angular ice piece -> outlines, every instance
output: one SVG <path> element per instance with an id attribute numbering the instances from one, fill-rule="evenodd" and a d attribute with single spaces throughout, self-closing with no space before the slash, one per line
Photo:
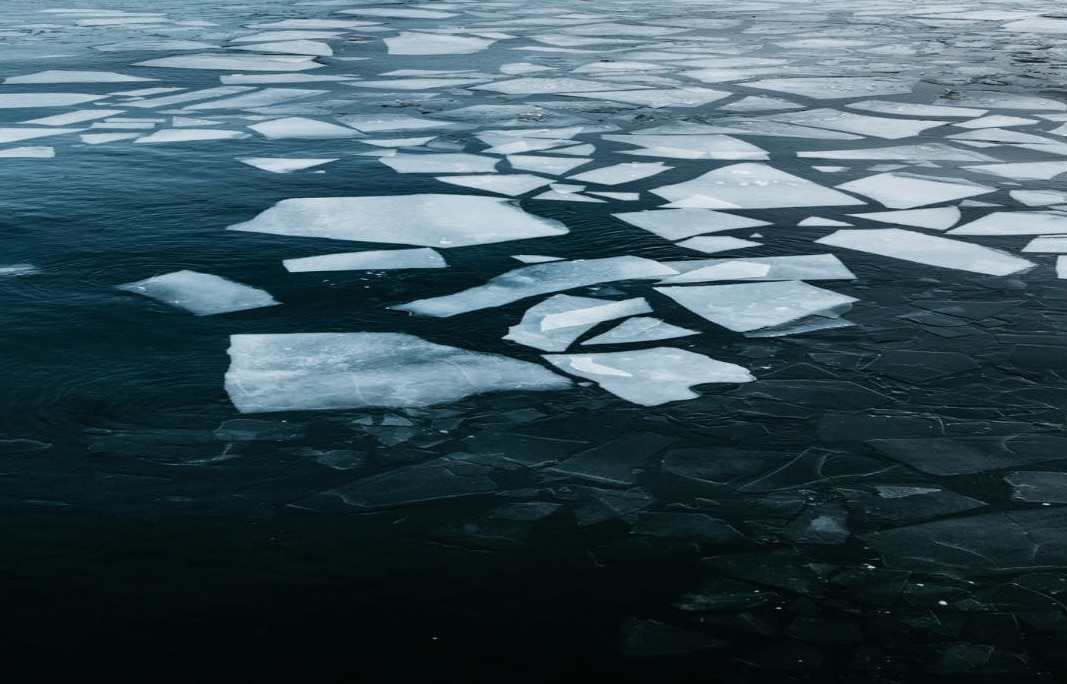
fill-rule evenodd
<path id="1" fill-rule="evenodd" d="M 998 91 L 969 91 L 965 93 L 953 92 L 950 101 L 943 104 L 948 104 L 979 107 L 993 109 L 1013 109 L 1037 111 L 1064 111 L 1066 107 L 1063 102 L 1053 99 L 1021 94 Z"/>
<path id="2" fill-rule="evenodd" d="M 515 95 L 538 95 L 575 92 L 586 92 L 647 89 L 648 86 L 635 84 L 631 85 L 569 78 L 549 78 L 527 77 L 526 78 L 512 79 L 476 86 L 470 89 L 489 91 Z"/>
<path id="3" fill-rule="evenodd" d="M 365 133 L 378 133 L 387 132 L 424 130 L 456 127 L 456 124 L 400 114 L 378 114 L 374 115 L 339 115 L 338 120 L 345 124 Z"/>
<path id="4" fill-rule="evenodd" d="M 381 162 L 399 173 L 490 173 L 494 171 L 499 160 L 480 155 L 464 153 L 437 153 L 433 154 L 400 154 L 380 159 Z"/>
<path id="5" fill-rule="evenodd" d="M 340 158 L 239 158 L 238 161 L 262 170 L 274 173 L 288 173 L 318 166 L 338 160 Z"/>
<path id="6" fill-rule="evenodd" d="M 565 96 L 589 99 L 605 100 L 646 106 L 652 108 L 675 107 L 698 107 L 730 96 L 732 93 L 697 87 L 677 87 L 679 88 L 638 90 L 615 90 L 591 92 L 566 92 L 561 94 Z"/>
<path id="7" fill-rule="evenodd" d="M 660 209 L 635 212 L 617 213 L 612 216 L 625 222 L 653 233 L 667 240 L 679 240 L 697 235 L 760 226 L 771 225 L 767 222 L 705 209 Z"/>
<path id="8" fill-rule="evenodd" d="M 565 201 L 595 203 L 604 203 L 605 200 L 595 198 L 582 195 L 575 191 L 565 192 L 554 188 L 535 196 L 531 199 L 550 201 Z"/>
<path id="9" fill-rule="evenodd" d="M 3 83 L 8 85 L 17 84 L 87 83 L 152 81 L 157 79 L 131 76 L 114 72 L 96 71 L 81 71 L 48 70 L 24 75 L 5 78 Z"/>
<path id="10" fill-rule="evenodd" d="M 1067 237 L 1055 236 L 1034 237 L 1022 250 L 1023 252 L 1034 253 L 1052 253 L 1067 254 Z"/>
<path id="11" fill-rule="evenodd" d="M 922 162 L 929 161 L 997 161 L 992 157 L 976 152 L 961 149 L 940 143 L 925 143 L 920 145 L 910 145 L 886 147 L 837 150 L 807 151 L 796 152 L 798 157 L 807 158 L 845 160 L 886 160 Z"/>
<path id="12" fill-rule="evenodd" d="M 46 126 L 64 126 L 93 120 L 102 119 L 120 114 L 126 110 L 112 109 L 92 109 L 90 110 L 82 110 L 24 121 L 20 123 L 27 125 Z"/>
<path id="13" fill-rule="evenodd" d="M 647 349 L 622 352 L 582 354 L 548 354 L 543 357 L 564 372 L 597 382 L 604 389 L 627 401 L 644 406 L 657 406 L 668 402 L 696 398 L 701 395 L 689 389 L 695 385 L 710 383 L 747 383 L 756 379 L 747 369 L 738 365 L 720 361 L 689 351 L 667 347 Z"/>
<path id="14" fill-rule="evenodd" d="M 416 32 L 402 32 L 395 36 L 383 39 L 390 55 L 434 55 L 457 54 L 472 54 L 484 50 L 497 41 L 488 39 L 469 36 L 450 35 Z"/>
<path id="15" fill-rule="evenodd" d="M 414 301 L 391 308 L 428 316 L 445 317 L 503 305 L 529 297 L 591 285 L 625 280 L 658 278 L 676 273 L 675 270 L 650 260 L 633 256 L 622 256 L 597 259 L 561 261 L 533 265 L 519 268 L 491 279 L 488 283 L 450 295 Z"/>
<path id="16" fill-rule="evenodd" d="M 414 249 L 381 250 L 332 254 L 283 260 L 283 264 L 288 272 L 310 272 L 360 270 L 387 270 L 421 268 L 444 268 L 448 265 L 439 253 L 429 248 L 418 248 Z"/>
<path id="17" fill-rule="evenodd" d="M 896 209 L 907 209 L 994 192 L 995 188 L 988 187 L 953 178 L 925 176 L 916 174 L 890 172 L 868 177 L 836 186 L 837 188 L 860 194 L 874 199 L 885 206 Z"/>
<path id="18" fill-rule="evenodd" d="M 990 248 L 974 244 L 900 229 L 883 229 L 840 230 L 828 236 L 818 239 L 817 243 L 845 248 L 933 266 L 1001 276 L 1021 272 L 1034 266 L 1033 262 Z"/>
<path id="19" fill-rule="evenodd" d="M 1058 280 L 1059 279 L 1067 279 L 1067 256 L 1058 256 L 1055 267 Z"/>
<path id="20" fill-rule="evenodd" d="M 247 138 L 248 134 L 238 131 L 218 129 L 177 128 L 179 129 L 165 129 L 136 139 L 134 143 L 165 143 L 222 140 Z"/>
<path id="21" fill-rule="evenodd" d="M 844 105 L 849 108 L 879 113 L 909 116 L 958 117 L 962 118 L 982 116 L 989 110 L 951 106 L 904 103 L 879 100 L 868 100 Z"/>
<path id="22" fill-rule="evenodd" d="M 123 106 L 141 108 L 156 108 L 232 95 L 247 92 L 255 89 L 247 86 L 223 86 L 210 88 L 157 97 L 144 98 L 124 101 Z"/>
<path id="23" fill-rule="evenodd" d="M 434 179 L 445 183 L 477 189 L 514 197 L 548 185 L 552 180 L 543 177 L 529 174 L 481 174 L 475 175 L 440 176 Z"/>
<path id="24" fill-rule="evenodd" d="M 836 317 L 850 308 L 857 299 L 801 282 L 789 281 L 767 282 L 705 286 L 657 287 L 653 289 L 710 321 L 735 332 L 747 332 L 786 324 L 811 316 Z"/>
<path id="25" fill-rule="evenodd" d="M 0 150 L 0 158 L 55 158 L 55 151 L 53 147 L 45 146 L 25 146 L 23 147 L 9 148 Z"/>
<path id="26" fill-rule="evenodd" d="M 306 83 L 319 83 L 349 81 L 354 77 L 342 76 L 316 75 L 301 73 L 260 73 L 258 74 L 231 74 L 219 76 L 222 84 L 245 85 L 283 84 Z"/>
<path id="27" fill-rule="evenodd" d="M 689 159 L 764 160 L 769 158 L 765 150 L 752 144 L 727 135 L 702 135 L 696 134 L 670 135 L 631 134 L 633 135 L 606 135 L 602 137 L 607 140 L 642 146 L 645 150 L 626 151 L 630 154 Z"/>
<path id="28" fill-rule="evenodd" d="M 575 158 L 567 158 L 533 155 L 507 155 L 507 159 L 512 168 L 522 170 L 532 171 L 554 175 L 561 175 L 579 166 L 589 163 L 591 159 Z"/>
<path id="29" fill-rule="evenodd" d="M 422 9 L 418 9 L 399 7 L 393 7 L 389 8 L 364 8 L 345 10 L 341 10 L 339 14 L 348 14 L 381 18 L 422 19 L 443 19 L 456 16 L 455 13 Z"/>
<path id="30" fill-rule="evenodd" d="M 937 208 L 855 214 L 848 215 L 858 218 L 862 218 L 879 222 L 938 230 L 947 230 L 960 221 L 961 214 L 957 207 L 941 207 Z"/>
<path id="31" fill-rule="evenodd" d="M 1047 161 L 1045 162 L 1029 162 L 979 165 L 963 167 L 969 170 L 1016 180 L 1048 180 L 1067 172 L 1067 161 Z"/>
<path id="32" fill-rule="evenodd" d="M 644 298 L 636 298 L 620 301 L 615 301 L 566 295 L 555 295 L 528 309 L 519 324 L 512 326 L 504 339 L 546 351 L 564 351 L 580 336 L 601 322 L 652 311 Z"/>
<path id="33" fill-rule="evenodd" d="M 790 78 L 769 79 L 744 83 L 744 87 L 783 92 L 818 99 L 839 99 L 878 95 L 904 94 L 912 92 L 916 80 L 905 81 L 880 77 L 798 77 Z"/>
<path id="34" fill-rule="evenodd" d="M 590 191 L 588 194 L 620 201 L 638 201 L 640 198 L 640 192 L 596 192 Z"/>
<path id="35" fill-rule="evenodd" d="M 108 96 L 104 95 L 77 93 L 2 93 L 0 97 L 0 109 L 19 108 L 39 108 L 71 106 L 101 99 Z"/>
<path id="36" fill-rule="evenodd" d="M 1067 204 L 1067 192 L 1060 190 L 1013 190 L 1008 193 L 1012 198 L 1027 206 L 1045 206 L 1057 204 Z"/>
<path id="37" fill-rule="evenodd" d="M 856 114 L 827 108 L 791 113 L 773 114 L 766 117 L 773 120 L 800 125 L 836 130 L 888 139 L 897 139 L 916 136 L 925 130 L 943 125 L 941 121 L 896 119 Z"/>
<path id="38" fill-rule="evenodd" d="M 118 286 L 122 290 L 145 296 L 188 311 L 196 315 L 210 315 L 280 305 L 268 292 L 214 275 L 187 270 L 182 270 Z"/>
<path id="39" fill-rule="evenodd" d="M 802 220 L 797 223 L 797 226 L 802 227 L 847 227 L 853 225 L 849 223 L 817 216 L 812 216 Z"/>
<path id="40" fill-rule="evenodd" d="M 288 40 L 290 41 L 258 42 L 252 45 L 239 45 L 228 48 L 234 50 L 300 55 L 323 56 L 333 56 L 333 51 L 327 43 L 311 40 Z"/>
<path id="41" fill-rule="evenodd" d="M 108 143 L 123 140 L 128 140 L 136 138 L 141 134 L 135 133 L 108 133 L 106 134 L 83 134 L 79 136 L 81 142 L 92 145 Z"/>
<path id="42" fill-rule="evenodd" d="M 1067 215 L 1054 212 L 995 212 L 949 231 L 949 235 L 994 236 L 1067 234 Z"/>
<path id="43" fill-rule="evenodd" d="M 616 185 L 638 180 L 659 174 L 672 168 L 660 162 L 643 163 L 639 162 L 629 162 L 596 169 L 568 177 L 567 179 L 604 185 Z"/>
<path id="44" fill-rule="evenodd" d="M 251 109 L 259 107 L 266 107 L 293 100 L 305 98 L 330 92 L 325 90 L 300 89 L 292 88 L 265 88 L 256 92 L 248 93 L 227 98 L 194 104 L 183 108 L 188 111 L 232 109 Z"/>
<path id="45" fill-rule="evenodd" d="M 720 107 L 724 110 L 743 112 L 790 109 L 803 109 L 803 105 L 781 98 L 756 96 L 747 96 L 736 102 Z"/>
<path id="46" fill-rule="evenodd" d="M 558 257 L 542 255 L 529 255 L 521 254 L 519 255 L 512 255 L 513 258 L 523 263 L 530 264 L 551 262 L 564 260 L 564 257 Z"/>
<path id="47" fill-rule="evenodd" d="M 250 125 L 249 128 L 271 140 L 296 138 L 301 139 L 330 139 L 355 137 L 358 133 L 350 128 L 327 122 L 301 117 L 289 117 L 276 119 Z"/>
<path id="48" fill-rule="evenodd" d="M 980 128 L 1003 127 L 1026 125 L 1038 123 L 1038 120 L 1004 115 L 991 115 L 974 119 L 970 121 L 951 124 L 956 127 L 971 129 Z"/>
<path id="49" fill-rule="evenodd" d="M 229 353 L 231 360 L 224 384 L 233 404 L 243 413 L 300 410 L 324 410 L 369 407 L 410 408 L 455 401 L 471 395 L 497 391 L 543 391 L 568 389 L 572 382 L 538 365 L 501 356 L 435 344 L 404 333 L 302 333 L 232 335 Z"/>
<path id="50" fill-rule="evenodd" d="M 360 143 L 377 147 L 391 148 L 408 147 L 421 147 L 438 136 L 424 136 L 422 137 L 396 138 L 384 139 L 360 139 Z"/>
<path id="51" fill-rule="evenodd" d="M 604 333 L 583 342 L 581 346 L 607 344 L 620 344 L 655 341 L 671 339 L 699 334 L 699 331 L 692 330 L 667 323 L 657 318 L 639 316 L 626 320 Z"/>
<path id="52" fill-rule="evenodd" d="M 567 227 L 556 221 L 527 214 L 505 199 L 467 195 L 417 194 L 412 195 L 348 197 L 298 198 L 282 200 L 249 221 L 229 226 L 231 230 L 344 240 L 438 247 L 454 247 L 568 234 Z"/>
<path id="53" fill-rule="evenodd" d="M 652 190 L 656 194 L 670 201 L 677 201 L 698 195 L 722 202 L 719 208 L 751 209 L 820 206 L 861 205 L 865 202 L 848 195 L 760 163 L 742 163 L 724 167 L 708 172 L 693 180 Z"/>
<path id="54" fill-rule="evenodd" d="M 661 280 L 661 284 L 676 284 L 725 280 L 759 280 L 764 281 L 787 280 L 853 280 L 855 276 L 836 256 L 829 254 L 813 255 L 795 255 L 775 257 L 757 257 L 730 259 L 706 259 L 695 261 L 666 262 L 668 266 L 680 270 L 681 274 Z"/>
<path id="55" fill-rule="evenodd" d="M 706 254 L 711 254 L 726 251 L 731 251 L 750 247 L 761 246 L 762 243 L 746 240 L 728 236 L 698 236 L 677 243 L 678 246 L 702 252 Z"/>
<path id="56" fill-rule="evenodd" d="M 325 65 L 316 62 L 309 56 L 249 55 L 222 55 L 206 54 L 173 56 L 137 62 L 134 66 L 233 71 L 262 71 L 285 72 L 304 71 L 321 67 Z"/>

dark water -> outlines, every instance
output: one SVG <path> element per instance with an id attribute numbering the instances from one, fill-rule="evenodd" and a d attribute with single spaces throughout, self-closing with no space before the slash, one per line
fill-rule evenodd
<path id="1" fill-rule="evenodd" d="M 658 206 L 651 194 L 623 205 L 520 201 L 525 211 L 566 223 L 569 236 L 451 249 L 444 270 L 288 274 L 280 261 L 352 246 L 225 230 L 285 198 L 459 192 L 424 175 L 399 175 L 340 141 L 250 140 L 172 145 L 57 145 L 57 159 L 4 159 L 0 167 L 3 264 L 32 263 L 40 273 L 0 280 L 0 657 L 8 682 L 135 676 L 153 680 L 368 682 L 698 681 L 703 682 L 1057 682 L 1064 677 L 1063 497 L 1053 478 L 1063 472 L 1066 301 L 1047 258 L 1031 271 L 998 278 L 852 252 L 840 255 L 857 278 L 827 286 L 860 300 L 847 315 L 856 327 L 756 340 L 719 328 L 660 297 L 655 315 L 704 333 L 672 344 L 749 368 L 757 383 L 702 386 L 699 399 L 651 407 L 634 406 L 592 385 L 566 392 L 489 394 L 430 408 L 239 415 L 222 387 L 232 333 L 407 332 L 437 343 L 539 361 L 538 352 L 500 340 L 531 301 L 445 319 L 413 317 L 387 306 L 468 288 L 517 266 L 509 255 L 529 253 L 588 258 L 630 254 L 663 261 L 693 254 L 609 216 Z M 117 285 L 182 268 L 211 273 L 267 290 L 284 305 L 202 318 L 114 289 Z M 94 53 L 87 46 L 138 35 L 65 32 L 37 29 L 13 37 L 3 76 L 53 68 L 128 71 L 132 62 L 168 54 Z M 329 16 L 330 5 L 280 7 L 266 4 L 160 8 L 219 26 L 172 33 L 189 40 L 238 34 L 240 25 L 290 16 Z M 759 257 L 811 253 L 828 229 L 795 225 L 812 214 L 844 219 L 844 209 L 738 211 L 771 222 Z M 747 136 L 770 153 L 774 167 L 828 184 L 794 157 L 795 151 L 875 144 Z M 601 106 L 576 112 L 588 122 L 631 128 L 698 117 L 687 111 Z M 342 156 L 323 173 L 264 174 L 234 160 L 239 156 Z M 393 59 L 387 68 L 485 68 L 482 55 Z M 674 169 L 638 186 L 643 190 L 690 179 L 708 169 L 708 160 L 668 160 Z M 421 111 L 395 99 L 362 93 L 339 113 Z M 1009 189 L 1062 189 L 1058 181 L 1026 181 L 977 198 L 1022 211 Z M 217 72 L 144 70 L 187 87 L 217 86 Z M 648 283 L 622 282 L 575 291 L 584 296 L 645 296 Z M 927 79 L 900 102 L 929 103 L 949 87 Z M 36 6 L 1 3 L 13 25 L 36 21 Z M 439 147 L 476 150 L 472 129 L 442 136 Z M 388 70 L 375 62 L 333 62 L 323 73 L 354 66 L 365 77 Z M 1018 254 L 1019 237 L 985 237 L 970 241 Z M 4 126 L 61 110 L 2 110 Z M 1057 88 L 1043 79 L 1028 92 L 1011 82 L 1003 90 L 1056 97 Z M 625 5 L 629 17 L 679 13 L 650 5 Z M 598 141 L 598 163 L 635 160 Z M 557 63 L 573 58 L 516 53 L 500 60 Z M 834 175 L 834 185 L 870 175 L 871 163 Z M 62 91 L 110 92 L 128 84 L 75 84 Z M 1000 161 L 1051 160 L 1003 147 Z M 961 225 L 989 213 L 987 207 L 963 206 Z M 1038 493 L 1020 496 L 1019 478 L 1038 478 Z M 597 12 L 589 3 L 564 3 L 563 12 Z M 985 64 L 980 49 L 946 52 Z M 455 108 L 483 97 L 449 93 Z M 338 488 L 365 504 L 345 505 Z M 966 174 L 949 161 L 939 173 Z M 163 116 L 131 108 L 124 116 Z M 1005 49 L 989 59 L 1011 64 Z"/>

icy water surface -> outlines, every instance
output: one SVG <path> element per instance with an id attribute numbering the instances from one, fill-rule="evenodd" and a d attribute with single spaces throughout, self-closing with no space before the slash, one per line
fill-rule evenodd
<path id="1" fill-rule="evenodd" d="M 0 385 L 2 669 L 11 681 L 132 674 L 157 681 L 255 681 L 271 675 L 314 682 L 922 682 L 1063 681 L 1067 476 L 1064 455 L 1067 110 L 1063 103 L 1063 16 L 1052 3 L 525 2 L 69 3 L 59 7 L 0 1 L 1 341 L 7 370 Z"/>

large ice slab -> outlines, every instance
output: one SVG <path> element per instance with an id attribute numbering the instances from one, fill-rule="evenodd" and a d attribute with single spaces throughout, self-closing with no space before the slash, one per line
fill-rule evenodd
<path id="1" fill-rule="evenodd" d="M 395 36 L 384 38 L 389 54 L 394 55 L 434 55 L 457 54 L 471 54 L 485 50 L 496 41 L 491 39 L 468 36 L 450 35 L 416 32 L 403 32 Z"/>
<path id="2" fill-rule="evenodd" d="M 841 230 L 817 240 L 818 243 L 934 266 L 1000 276 L 1021 272 L 1035 266 L 1032 262 L 1000 251 L 979 245 L 901 229 L 890 228 L 886 229 Z"/>
<path id="3" fill-rule="evenodd" d="M 231 336 L 229 352 L 231 362 L 225 378 L 225 387 L 234 405 L 243 413 L 371 407 L 409 408 L 455 401 L 471 395 L 499 391 L 536 391 L 561 390 L 572 386 L 570 381 L 538 365 L 502 356 L 435 344 L 404 333 L 341 333 L 252 334 Z"/>
<path id="4" fill-rule="evenodd" d="M 941 143 L 932 142 L 916 145 L 905 145 L 873 148 L 809 151 L 801 151 L 796 154 L 801 158 L 844 160 L 885 160 L 923 162 L 936 161 L 996 161 L 993 157 L 969 150 L 965 150 Z"/>
<path id="5" fill-rule="evenodd" d="M 653 176 L 673 168 L 658 162 L 643 163 L 639 162 L 628 162 L 592 170 L 568 177 L 568 180 L 572 180 L 603 185 L 617 185 L 634 181 Z"/>
<path id="6" fill-rule="evenodd" d="M 729 209 L 745 209 L 828 206 L 863 205 L 863 201 L 840 192 L 760 163 L 740 163 L 713 170 L 693 180 L 652 190 L 656 194 L 670 201 L 680 201 L 696 196 L 707 198 L 717 203 L 716 208 Z"/>
<path id="7" fill-rule="evenodd" d="M 176 143 L 239 139 L 249 137 L 246 133 L 239 131 L 220 129 L 177 128 L 160 130 L 149 135 L 138 138 L 135 143 L 151 144 L 158 143 Z"/>
<path id="8" fill-rule="evenodd" d="M 562 294 L 551 297 L 527 310 L 519 324 L 511 327 L 504 339 L 546 351 L 564 351 L 579 337 L 599 323 L 627 316 L 651 312 L 651 308 L 643 298 L 614 301 L 585 297 L 576 297 Z"/>
<path id="9" fill-rule="evenodd" d="M 434 317 L 447 317 L 467 312 L 503 305 L 529 297 L 602 283 L 633 279 L 652 279 L 674 274 L 675 270 L 651 260 L 633 256 L 622 256 L 597 259 L 549 262 L 519 268 L 491 279 L 488 283 L 450 295 L 414 301 L 391 308 Z"/>
<path id="10" fill-rule="evenodd" d="M 1046 161 L 1044 162 L 1028 162 L 978 165 L 965 167 L 969 170 L 1015 180 L 1049 180 L 1067 172 L 1067 161 Z"/>
<path id="11" fill-rule="evenodd" d="M 728 97 L 731 93 L 698 87 L 677 87 L 679 88 L 639 90 L 619 90 L 588 92 L 568 92 L 560 94 L 569 97 L 603 100 L 646 106 L 655 109 L 667 107 L 698 107 Z"/>
<path id="12" fill-rule="evenodd" d="M 916 81 L 908 81 L 879 77 L 797 77 L 789 78 L 768 79 L 743 83 L 745 87 L 786 93 L 819 99 L 838 99 L 910 93 Z"/>
<path id="13" fill-rule="evenodd" d="M 984 186 L 953 178 L 928 176 L 906 173 L 888 172 L 838 185 L 837 188 L 869 197 L 888 207 L 896 209 L 907 209 L 994 192 L 995 188 Z"/>
<path id="14" fill-rule="evenodd" d="M 619 352 L 579 354 L 550 354 L 543 357 L 564 372 L 597 382 L 602 388 L 623 399 L 642 406 L 655 406 L 674 401 L 698 398 L 699 394 L 692 390 L 691 386 L 709 383 L 747 383 L 756 379 L 747 369 L 738 365 L 715 360 L 697 353 L 668 347 Z"/>
<path id="15" fill-rule="evenodd" d="M 766 118 L 787 123 L 841 131 L 887 139 L 898 139 L 916 136 L 928 129 L 944 125 L 945 122 L 930 120 L 896 119 L 858 114 L 827 108 L 768 115 Z"/>
<path id="16" fill-rule="evenodd" d="M 485 156 L 465 153 L 439 153 L 435 154 L 399 154 L 379 160 L 384 164 L 388 166 L 398 173 L 459 173 L 463 174 L 478 173 L 490 173 L 494 171 L 499 160 Z"/>
<path id="17" fill-rule="evenodd" d="M 613 214 L 613 216 L 625 222 L 653 233 L 667 240 L 679 240 L 702 234 L 769 225 L 768 222 L 705 209 L 660 209 Z"/>
<path id="18" fill-rule="evenodd" d="M 349 270 L 384 270 L 434 268 L 444 268 L 448 265 L 439 253 L 429 248 L 418 248 L 414 249 L 378 250 L 332 254 L 283 260 L 283 264 L 288 272 L 344 271 Z"/>
<path id="19" fill-rule="evenodd" d="M 482 190 L 513 197 L 527 193 L 550 184 L 552 179 L 530 174 L 500 174 L 493 173 L 489 174 L 443 176 L 435 177 L 438 181 L 454 185 Z"/>
<path id="20" fill-rule="evenodd" d="M 437 247 L 455 247 L 566 234 L 569 230 L 559 222 L 527 214 L 506 199 L 466 195 L 418 194 L 412 195 L 352 197 L 296 198 L 283 200 L 249 221 L 229 226 L 231 230 L 344 240 Z"/>
<path id="21" fill-rule="evenodd" d="M 757 257 L 726 259 L 705 259 L 693 261 L 666 262 L 681 273 L 662 280 L 661 284 L 678 284 L 727 280 L 753 280 L 764 281 L 787 280 L 853 280 L 855 276 L 836 256 L 829 254 L 813 255 L 794 255 L 774 257 Z"/>
<path id="22" fill-rule="evenodd" d="M 315 62 L 310 56 L 246 55 L 190 54 L 153 59 L 135 63 L 135 66 L 211 70 L 240 71 L 266 71 L 283 72 L 304 71 L 321 67 L 325 65 Z"/>
<path id="23" fill-rule="evenodd" d="M 122 290 L 145 296 L 188 311 L 196 315 L 210 315 L 280 305 L 268 292 L 214 275 L 187 270 L 182 270 L 118 286 Z"/>
<path id="24" fill-rule="evenodd" d="M 0 93 L 0 109 L 17 108 L 37 108 L 62 107 L 80 104 L 104 98 L 106 95 L 75 93 Z"/>
<path id="25" fill-rule="evenodd" d="M 115 72 L 97 71 L 55 70 L 47 70 L 39 72 L 6 78 L 3 82 L 5 85 L 18 84 L 88 83 L 151 81 L 155 79 L 127 75 Z"/>
<path id="26" fill-rule="evenodd" d="M 1031 212 L 994 212 L 949 231 L 949 235 L 988 236 L 1037 235 L 1067 234 L 1067 215 L 1055 212 L 1029 211 Z"/>
<path id="27" fill-rule="evenodd" d="M 710 321 L 735 332 L 746 332 L 780 326 L 812 316 L 834 318 L 850 308 L 856 298 L 795 281 L 779 281 L 723 285 L 658 287 L 654 289 L 695 313 Z"/>
<path id="28" fill-rule="evenodd" d="M 583 345 L 622 344 L 655 341 L 671 339 L 699 334 L 700 332 L 674 325 L 653 317 L 637 316 L 626 320 L 609 330 L 581 343 Z"/>
<path id="29" fill-rule="evenodd" d="M 261 122 L 248 127 L 270 140 L 285 139 L 326 139 L 349 138 L 357 136 L 357 131 L 347 127 L 319 120 L 302 117 L 288 117 Z"/>
<path id="30" fill-rule="evenodd" d="M 640 156 L 654 156 L 668 158 L 691 159 L 756 160 L 764 160 L 770 158 L 765 150 L 755 145 L 727 135 L 715 134 L 704 135 L 696 134 L 635 134 L 631 135 L 605 135 L 603 139 L 637 145 L 644 149 L 630 150 L 625 153 Z"/>

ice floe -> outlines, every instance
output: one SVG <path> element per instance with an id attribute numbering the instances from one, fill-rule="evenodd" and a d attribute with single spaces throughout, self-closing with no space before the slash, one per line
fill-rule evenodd
<path id="1" fill-rule="evenodd" d="M 768 79 L 743 83 L 745 87 L 781 92 L 818 99 L 840 99 L 882 95 L 903 94 L 911 92 L 915 82 L 879 77 L 797 77 L 789 78 Z"/>
<path id="2" fill-rule="evenodd" d="M 214 275 L 187 270 L 181 270 L 118 286 L 118 289 L 145 296 L 188 311 L 196 315 L 211 315 L 266 307 L 280 304 L 268 292 Z"/>
<path id="3" fill-rule="evenodd" d="M 706 209 L 694 208 L 693 209 L 663 209 L 613 214 L 613 216 L 625 222 L 653 233 L 667 240 L 679 240 L 703 234 L 769 225 L 768 222 Z"/>
<path id="4" fill-rule="evenodd" d="M 250 129 L 271 140 L 284 139 L 327 139 L 350 138 L 358 135 L 357 131 L 347 127 L 323 121 L 301 117 L 286 117 L 249 125 Z"/>
<path id="5" fill-rule="evenodd" d="M 700 332 L 674 325 L 653 317 L 637 316 L 626 320 L 605 332 L 581 343 L 582 345 L 623 344 L 657 341 L 695 335 Z"/>
<path id="6" fill-rule="evenodd" d="M 617 185 L 634 181 L 653 176 L 673 168 L 658 162 L 643 163 L 639 162 L 628 162 L 600 168 L 567 177 L 572 180 L 603 185 Z"/>
<path id="7" fill-rule="evenodd" d="M 239 158 L 238 161 L 261 170 L 277 173 L 289 173 L 318 166 L 338 160 L 340 158 L 268 158 L 257 157 L 253 158 Z"/>
<path id="8" fill-rule="evenodd" d="M 375 250 L 332 254 L 283 260 L 283 264 L 288 272 L 310 272 L 360 270 L 380 270 L 444 268 L 448 265 L 439 253 L 429 248 L 417 248 L 415 249 Z"/>
<path id="9" fill-rule="evenodd" d="M 886 229 L 841 230 L 815 241 L 821 244 L 840 247 L 922 264 L 999 276 L 1008 275 L 1024 271 L 1034 266 L 1032 262 L 994 249 L 966 242 L 895 228 Z"/>
<path id="10" fill-rule="evenodd" d="M 835 187 L 872 198 L 887 207 L 897 209 L 907 209 L 965 198 L 992 192 L 996 189 L 956 178 L 927 176 L 917 174 L 888 172 L 841 184 Z"/>
<path id="11" fill-rule="evenodd" d="M 520 323 L 510 328 L 504 339 L 546 351 L 564 351 L 580 336 L 600 323 L 619 318 L 652 312 L 644 298 L 613 301 L 560 294 L 549 298 L 527 310 Z"/>
<path id="12" fill-rule="evenodd" d="M 697 196 L 714 201 L 718 209 L 748 209 L 823 206 L 843 206 L 864 204 L 863 201 L 832 189 L 821 186 L 813 182 L 760 163 L 742 163 L 724 167 L 708 172 L 693 180 L 651 190 L 656 194 L 670 201 L 678 201 Z"/>
<path id="13" fill-rule="evenodd" d="M 281 72 L 304 71 L 321 67 L 325 65 L 314 61 L 310 56 L 247 55 L 197 54 L 173 56 L 137 62 L 134 66 L 165 68 L 237 71 L 268 71 Z"/>
<path id="14" fill-rule="evenodd" d="M 399 173 L 458 173 L 462 174 L 479 173 L 492 173 L 495 169 L 500 160 L 485 156 L 465 153 L 437 153 L 435 154 L 399 154 L 381 159 L 381 162 Z"/>
<path id="15" fill-rule="evenodd" d="M 969 170 L 985 174 L 994 175 L 1015 180 L 1049 180 L 1067 172 L 1067 161 L 1048 161 L 1044 162 L 1026 162 L 978 165 L 963 167 Z"/>
<path id="16" fill-rule="evenodd" d="M 496 41 L 489 39 L 470 36 L 448 35 L 418 32 L 403 32 L 395 36 L 384 38 L 389 54 L 394 55 L 432 55 L 471 54 L 485 50 Z"/>
<path id="17" fill-rule="evenodd" d="M 86 103 L 105 98 L 106 95 L 77 93 L 0 93 L 0 109 L 23 108 L 41 108 L 62 107 Z"/>
<path id="18" fill-rule="evenodd" d="M 660 280 L 660 284 L 676 284 L 730 280 L 758 280 L 763 281 L 786 280 L 853 280 L 855 276 L 838 258 L 830 254 L 796 255 L 772 257 L 754 257 L 727 259 L 711 259 L 665 262 L 669 266 L 681 272 L 677 275 Z"/>
<path id="19" fill-rule="evenodd" d="M 934 208 L 853 214 L 849 214 L 849 216 L 871 220 L 882 223 L 886 223 L 939 230 L 946 230 L 957 224 L 962 216 L 958 207 L 939 207 Z"/>
<path id="20" fill-rule="evenodd" d="M 994 236 L 1067 234 L 1067 215 L 1051 211 L 1047 212 L 993 212 L 948 232 L 952 235 L 979 236 Z"/>
<path id="21" fill-rule="evenodd" d="M 474 175 L 441 176 L 435 178 L 440 182 L 477 189 L 513 197 L 527 193 L 550 184 L 551 179 L 529 174 L 480 174 Z M 388 163 L 387 159 L 382 163 Z"/>
<path id="22" fill-rule="evenodd" d="M 26 159 L 30 158 L 41 159 L 49 159 L 55 157 L 55 151 L 53 147 L 47 146 L 25 146 L 13 148 L 0 149 L 0 158 L 19 158 Z"/>
<path id="23" fill-rule="evenodd" d="M 5 85 L 18 84 L 88 83 L 127 82 L 151 81 L 156 79 L 126 75 L 114 72 L 98 71 L 83 71 L 47 70 L 30 74 L 5 78 L 3 82 Z"/>

